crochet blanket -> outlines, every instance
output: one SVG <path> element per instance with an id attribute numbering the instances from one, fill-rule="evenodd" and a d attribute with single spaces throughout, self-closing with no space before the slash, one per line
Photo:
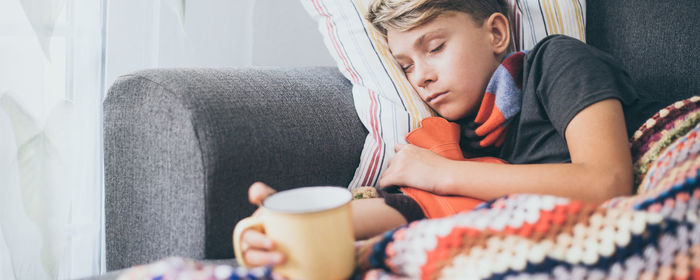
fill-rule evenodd
<path id="1" fill-rule="evenodd" d="M 649 279 L 700 279 L 700 190 L 697 178 L 700 170 L 700 97 L 693 97 L 674 104 L 658 112 L 634 134 L 631 145 L 638 189 L 636 195 L 616 198 L 597 206 L 559 197 L 539 195 L 511 195 L 481 204 L 476 210 L 444 218 L 417 221 L 356 244 L 358 269 L 355 278 L 362 279 Z M 195 261 L 177 258 L 163 260 L 153 264 L 132 268 L 122 275 L 120 279 L 243 279 L 267 279 L 271 277 L 270 268 L 245 269 L 238 267 L 204 265 Z"/>

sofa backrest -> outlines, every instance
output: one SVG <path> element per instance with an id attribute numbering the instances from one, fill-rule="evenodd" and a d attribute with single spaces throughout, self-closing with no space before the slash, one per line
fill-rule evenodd
<path id="1" fill-rule="evenodd" d="M 676 0 L 670 1 L 648 0 L 588 0 L 586 30 L 588 43 L 613 55 L 623 64 L 640 90 L 652 95 L 657 96 L 667 104 L 674 100 L 700 94 L 700 0 Z"/>

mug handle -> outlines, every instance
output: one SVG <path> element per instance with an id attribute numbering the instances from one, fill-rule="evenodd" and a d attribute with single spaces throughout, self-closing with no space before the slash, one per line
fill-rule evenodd
<path id="1" fill-rule="evenodd" d="M 242 234 L 243 232 L 249 229 L 252 229 L 257 231 L 264 232 L 265 230 L 262 218 L 261 216 L 253 216 L 242 219 L 236 225 L 234 229 L 233 240 L 235 257 L 239 264 L 242 266 L 249 268 L 252 267 L 247 263 L 246 263 L 243 257 L 243 253 L 241 249 L 241 243 L 240 245 Z"/>

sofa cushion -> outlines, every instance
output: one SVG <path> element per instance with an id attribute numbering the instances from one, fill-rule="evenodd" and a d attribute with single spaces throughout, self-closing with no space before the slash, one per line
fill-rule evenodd
<path id="1" fill-rule="evenodd" d="M 104 103 L 105 171 L 106 259 L 109 270 L 119 269 L 173 255 L 202 259 L 233 257 L 231 237 L 235 223 L 252 213 L 256 207 L 248 202 L 247 189 L 254 181 L 263 181 L 280 190 L 309 185 L 347 185 L 357 165 L 366 133 L 353 108 L 349 82 L 333 67 L 313 67 L 309 68 L 181 69 L 146 70 L 123 76 L 112 86 Z"/>
<path id="2" fill-rule="evenodd" d="M 611 54 L 620 61 L 640 90 L 661 100 L 665 104 L 700 93 L 700 36 L 700 22 L 697 18 L 700 13 L 700 1 L 694 0 L 661 1 L 653 0 L 637 0 L 632 3 L 628 0 L 588 0 L 587 20 L 587 42 Z"/>

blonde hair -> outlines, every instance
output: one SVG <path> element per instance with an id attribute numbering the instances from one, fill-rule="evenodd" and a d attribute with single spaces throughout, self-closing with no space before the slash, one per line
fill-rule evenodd
<path id="1" fill-rule="evenodd" d="M 464 12 L 471 15 L 478 24 L 480 24 L 493 13 L 500 13 L 507 16 L 505 0 L 372 0 L 369 6 L 368 12 L 365 16 L 368 21 L 385 36 L 389 28 L 401 31 L 406 31 L 431 21 L 441 14 L 448 11 L 455 11 Z"/>

